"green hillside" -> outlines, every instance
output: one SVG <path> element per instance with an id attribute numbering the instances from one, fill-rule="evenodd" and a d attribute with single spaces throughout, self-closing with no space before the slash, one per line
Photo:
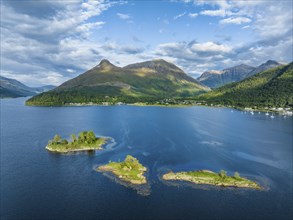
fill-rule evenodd
<path id="1" fill-rule="evenodd" d="M 208 103 L 237 106 L 242 107 L 251 107 L 255 106 L 262 107 L 293 107 L 293 61 L 290 64 L 283 66 L 278 67 L 261 72 L 253 76 L 236 83 L 232 83 L 219 88 L 212 91 L 202 95 L 198 98 L 207 102 Z"/>
<path id="2" fill-rule="evenodd" d="M 122 102 L 126 103 L 145 102 L 151 103 L 155 101 L 167 98 L 180 98 L 196 96 L 209 90 L 207 87 L 201 85 L 194 79 L 186 74 L 176 66 L 163 60 L 155 60 L 129 65 L 122 68 L 115 66 L 106 60 L 102 60 L 100 64 L 79 76 L 64 83 L 60 86 L 53 90 L 33 97 L 26 102 L 27 105 L 65 105 L 71 103 L 101 103 L 105 102 L 112 103 Z"/>

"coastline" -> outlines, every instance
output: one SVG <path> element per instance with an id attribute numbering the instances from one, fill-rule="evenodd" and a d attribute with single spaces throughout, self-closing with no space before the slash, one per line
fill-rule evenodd
<path id="1" fill-rule="evenodd" d="M 196 175 L 191 175 L 187 172 L 181 172 L 173 173 L 172 171 L 168 173 L 162 174 L 161 178 L 166 181 L 182 181 L 189 182 L 194 184 L 203 185 L 210 185 L 220 187 L 246 188 L 249 189 L 262 190 L 262 187 L 255 182 L 252 181 L 242 177 L 240 177 L 237 179 L 233 177 L 228 176 L 223 179 L 217 178 L 218 174 L 208 170 L 202 170 L 198 171 L 194 171 L 194 173 L 198 173 L 202 175 L 194 176 Z M 226 179 L 227 177 L 228 181 Z"/>
<path id="2" fill-rule="evenodd" d="M 103 141 L 103 142 L 96 146 L 91 147 L 87 146 L 80 145 L 78 148 L 69 149 L 71 148 L 63 149 L 55 149 L 51 148 L 48 144 L 45 148 L 47 150 L 51 152 L 60 153 L 70 153 L 86 151 L 98 151 L 103 150 L 103 146 L 106 145 L 111 138 L 98 137 L 104 140 Z"/>
<path id="3" fill-rule="evenodd" d="M 55 104 L 43 104 L 39 105 L 37 104 L 35 105 L 26 103 L 27 106 L 46 107 L 75 107 L 96 106 L 119 106 L 124 105 L 128 106 L 149 107 L 179 107 L 177 108 L 186 107 L 191 107 L 198 106 L 202 107 L 221 108 L 226 108 L 243 111 L 244 112 L 259 112 L 270 113 L 289 116 L 293 116 L 293 109 L 289 108 L 279 107 L 271 107 L 273 108 L 265 107 L 260 107 L 258 108 L 234 106 L 227 105 L 213 104 L 202 104 L 201 102 L 186 104 L 181 103 L 177 104 L 158 104 L 160 103 L 154 104 L 150 104 L 142 102 L 132 103 L 120 103 L 122 102 L 114 103 L 96 103 L 91 102 L 87 103 L 77 103 Z"/>
<path id="4" fill-rule="evenodd" d="M 102 146 L 95 148 L 85 148 L 75 149 L 61 150 L 57 150 L 51 149 L 48 145 L 44 148 L 51 152 L 66 153 L 74 152 L 89 151 L 103 150 Z"/>
<path id="5" fill-rule="evenodd" d="M 136 158 L 130 155 L 127 155 L 124 161 L 120 162 L 115 162 L 109 161 L 109 163 L 104 165 L 102 165 L 96 168 L 96 171 L 101 172 L 109 172 L 116 176 L 119 179 L 125 182 L 127 182 L 134 185 L 140 185 L 147 184 L 147 178 L 143 174 L 147 172 L 147 168 L 142 165 Z"/>

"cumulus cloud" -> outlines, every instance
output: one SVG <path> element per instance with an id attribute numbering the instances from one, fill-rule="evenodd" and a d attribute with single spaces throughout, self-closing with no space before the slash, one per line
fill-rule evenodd
<path id="1" fill-rule="evenodd" d="M 173 27 L 168 18 L 160 19 L 160 26 L 154 29 L 152 35 L 161 33 L 165 37 L 157 40 L 148 47 L 145 42 L 139 39 L 139 33 L 130 33 L 131 42 L 124 43 L 119 40 L 113 40 L 111 35 L 106 37 L 101 35 L 103 40 L 98 40 L 92 37 L 92 33 L 106 33 L 107 20 L 101 14 L 116 5 L 125 4 L 108 0 L 81 0 L 59 1 L 46 0 L 38 1 L 14 1 L 2 0 L 1 5 L 1 74 L 18 79 L 29 84 L 53 84 L 57 85 L 96 65 L 100 59 L 105 58 L 122 65 L 159 57 L 175 63 L 187 72 L 195 75 L 210 69 L 221 69 L 242 63 L 257 65 L 269 59 L 274 59 L 285 62 L 292 61 L 292 1 L 282 1 L 272 2 L 264 1 L 208 0 L 183 0 L 198 9 L 199 13 L 181 13 L 172 18 L 177 19 L 183 16 L 187 16 L 191 18 L 197 18 L 193 25 L 201 20 L 205 16 L 210 16 L 215 28 L 215 35 L 209 35 L 208 40 L 194 41 L 185 42 L 174 35 L 168 39 L 168 29 Z M 233 29 L 249 33 L 251 39 L 239 40 L 227 30 L 233 26 L 227 24 L 234 24 Z M 131 22 L 133 18 L 128 14 L 117 13 L 115 9 L 112 13 L 127 22 Z M 149 41 L 148 37 L 142 40 Z"/>
<path id="2" fill-rule="evenodd" d="M 191 46 L 191 50 L 196 52 L 200 52 L 217 53 L 226 53 L 231 51 L 232 50 L 231 47 L 227 46 L 228 45 L 219 44 L 212 42 L 205 42 L 203 43 L 196 43 Z"/>
<path id="3" fill-rule="evenodd" d="M 208 69 L 217 67 L 217 63 L 220 64 L 224 60 L 226 56 L 233 54 L 233 50 L 230 46 L 213 42 L 204 42 L 200 43 L 195 41 L 189 42 L 173 42 L 161 44 L 157 46 L 155 53 L 157 56 L 161 56 L 173 58 L 175 63 L 185 70 L 188 73 L 194 76 L 198 76 L 202 72 Z"/>
<path id="4" fill-rule="evenodd" d="M 26 1 L 32 8 L 25 7 L 12 3 L 14 1 L 1 1 L 1 55 L 2 63 L 1 74 L 5 74 L 17 79 L 21 79 L 25 82 L 27 81 L 31 84 L 40 83 L 44 84 L 48 83 L 57 85 L 68 79 L 69 69 L 77 73 L 91 67 L 101 57 L 95 49 L 95 43 L 88 41 L 91 31 L 100 29 L 106 23 L 97 18 L 104 11 L 113 6 L 115 2 L 96 0 L 84 1 L 74 0 L 66 3 L 63 1 L 45 1 L 40 4 L 35 1 Z M 43 9 L 48 6 L 48 13 L 44 15 L 39 14 L 37 9 Z"/>
<path id="5" fill-rule="evenodd" d="M 210 53 L 203 54 L 203 57 L 196 57 L 191 48 L 187 49 L 185 47 L 185 52 L 178 55 L 178 60 L 182 65 L 186 65 L 187 70 L 191 68 L 188 67 L 188 59 L 192 59 L 196 62 L 206 62 L 206 69 L 221 67 L 222 68 L 243 63 L 254 65 L 258 65 L 269 59 L 275 59 L 282 62 L 289 62 L 293 60 L 292 39 L 292 1 L 284 1 L 270 2 L 263 0 L 257 1 L 219 0 L 183 0 L 180 2 L 192 4 L 196 7 L 201 6 L 203 9 L 199 14 L 203 16 L 210 16 L 217 20 L 219 24 L 225 25 L 230 24 L 238 25 L 245 24 L 240 30 L 245 31 L 250 31 L 253 38 L 249 41 L 242 41 L 237 43 L 237 39 L 233 38 L 233 43 L 226 47 L 221 43 L 222 46 L 215 46 L 215 48 L 223 49 L 220 55 L 209 56 L 212 54 Z M 213 48 L 213 44 L 206 42 L 202 42 L 199 46 L 200 49 L 205 44 Z M 218 37 L 223 41 L 231 42 L 231 34 L 229 38 Z M 202 67 L 194 66 L 194 69 L 198 70 Z M 213 8 L 212 9 L 205 9 L 205 6 Z M 200 52 L 196 51 L 197 55 Z M 170 57 L 173 54 L 169 53 Z"/>
<path id="6" fill-rule="evenodd" d="M 251 21 L 251 19 L 244 17 L 228 17 L 230 18 L 223 19 L 218 22 L 221 24 L 234 24 L 238 25 L 246 23 L 250 23 Z"/>

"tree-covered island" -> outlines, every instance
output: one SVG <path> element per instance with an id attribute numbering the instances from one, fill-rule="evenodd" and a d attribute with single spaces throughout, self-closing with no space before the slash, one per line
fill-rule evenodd
<path id="1" fill-rule="evenodd" d="M 218 173 L 213 172 L 208 170 L 200 170 L 196 171 L 184 172 L 179 172 L 175 173 L 171 171 L 171 172 L 164 174 L 162 177 L 163 180 L 175 180 L 191 182 L 197 184 L 204 184 L 218 186 L 226 187 L 247 188 L 257 189 L 260 190 L 261 186 L 257 184 L 257 183 L 240 176 L 238 172 L 235 172 L 234 176 L 228 176 L 226 172 L 227 171 L 222 170 Z"/>
<path id="2" fill-rule="evenodd" d="M 126 182 L 137 185 L 146 184 L 147 180 L 144 174 L 147 170 L 148 169 L 141 164 L 140 164 L 138 160 L 132 156 L 131 155 L 127 155 L 124 161 L 120 162 L 111 162 L 111 160 L 108 164 L 97 167 L 97 171 L 107 172 L 111 172 L 112 173 L 120 179 Z"/>
<path id="3" fill-rule="evenodd" d="M 93 131 L 82 131 L 84 132 L 80 132 L 78 136 L 74 134 L 71 135 L 71 141 L 67 141 L 66 139 L 62 139 L 58 134 L 54 136 L 54 138 L 48 142 L 48 144 L 46 147 L 47 150 L 54 152 L 64 153 L 80 151 L 98 150 L 102 150 L 102 146 L 106 143 L 109 138 L 100 137 L 96 137 L 96 136 Z"/>

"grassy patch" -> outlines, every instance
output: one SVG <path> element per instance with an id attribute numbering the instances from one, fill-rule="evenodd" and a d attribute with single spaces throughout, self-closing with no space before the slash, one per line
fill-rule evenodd
<path id="1" fill-rule="evenodd" d="M 170 172 L 164 175 L 161 177 L 165 180 L 177 180 L 188 181 L 197 184 L 205 184 L 219 186 L 227 187 L 231 187 L 248 188 L 261 189 L 261 188 L 256 182 L 252 181 L 240 176 L 237 172 L 232 176 L 227 176 L 225 171 L 220 171 L 220 173 L 215 173 L 211 171 L 205 170 L 199 170 L 201 171 L 181 172 L 176 173 Z"/>
<path id="2" fill-rule="evenodd" d="M 98 171 L 102 171 L 111 172 L 117 176 L 118 178 L 130 183 L 135 184 L 143 184 L 147 183 L 146 178 L 143 174 L 148 170 L 141 164 L 140 164 L 138 160 L 130 155 L 127 155 L 127 156 L 124 161 L 120 162 L 111 162 L 111 160 L 108 164 L 101 166 L 97 168 Z"/>

